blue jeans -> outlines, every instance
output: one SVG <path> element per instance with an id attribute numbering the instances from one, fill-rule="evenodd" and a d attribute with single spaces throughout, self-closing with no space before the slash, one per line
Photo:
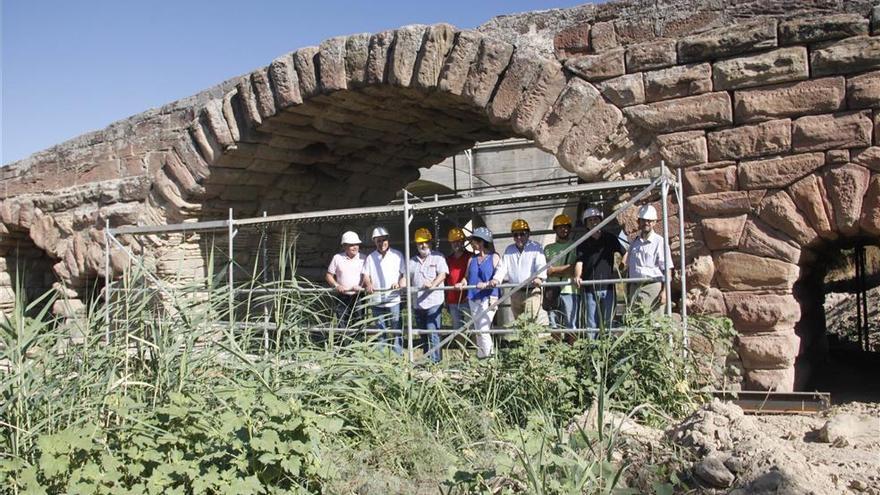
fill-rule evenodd
<path id="1" fill-rule="evenodd" d="M 459 329 L 464 325 L 469 317 L 469 304 L 465 301 L 464 303 L 456 304 L 448 304 L 447 306 L 451 319 L 452 329 Z"/>
<path id="2" fill-rule="evenodd" d="M 426 309 L 414 308 L 415 326 L 421 330 L 439 330 L 441 326 L 441 322 L 442 304 Z M 439 333 L 434 332 L 429 334 L 423 334 L 420 340 L 419 346 L 427 353 L 430 349 L 436 349 L 428 355 L 432 362 L 437 363 L 441 360 L 441 351 L 439 347 L 441 340 Z"/>
<path id="3" fill-rule="evenodd" d="M 578 294 L 570 293 L 568 294 L 560 294 L 559 299 L 559 305 L 558 309 L 548 312 L 549 319 L 551 328 L 559 328 L 576 329 L 578 324 L 578 318 L 580 307 L 580 298 Z"/>
<path id="4" fill-rule="evenodd" d="M 584 297 L 586 313 L 586 327 L 590 329 L 610 329 L 612 325 L 612 321 L 615 304 L 615 299 L 614 286 L 602 289 L 596 288 L 592 290 L 588 289 L 584 291 Z"/>
<path id="5" fill-rule="evenodd" d="M 373 315 L 376 320 L 377 328 L 381 330 L 401 330 L 400 304 L 389 307 L 379 306 L 372 306 Z M 399 355 L 403 354 L 402 343 L 402 338 L 401 334 L 381 333 L 379 339 L 383 347 L 390 345 L 395 353 Z"/>

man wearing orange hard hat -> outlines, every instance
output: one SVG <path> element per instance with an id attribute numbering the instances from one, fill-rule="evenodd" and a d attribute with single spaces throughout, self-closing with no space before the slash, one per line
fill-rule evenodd
<path id="1" fill-rule="evenodd" d="M 560 287 L 544 287 L 544 308 L 548 313 L 549 322 L 551 327 L 573 329 L 577 328 L 580 303 L 576 287 L 572 284 Z M 560 253 L 571 245 L 570 236 L 573 225 L 572 219 L 567 214 L 560 214 L 554 217 L 552 226 L 556 236 L 555 242 L 544 247 L 546 258 L 550 261 Z M 571 250 L 565 257 L 552 265 L 548 270 L 548 281 L 559 282 L 573 277 L 573 271 L 575 260 L 575 251 Z"/>
<path id="2" fill-rule="evenodd" d="M 530 226 L 524 219 L 517 219 L 512 222 L 511 227 L 514 243 L 508 246 L 502 256 L 501 261 L 492 280 L 493 288 L 505 281 L 512 284 L 518 284 L 528 279 L 547 263 L 544 251 L 540 244 L 529 239 L 530 235 Z M 511 294 L 511 309 L 515 319 L 523 314 L 538 323 L 545 325 L 549 323 L 547 314 L 542 307 L 542 284 L 548 275 L 545 271 L 539 273 L 529 286 L 517 290 Z"/>

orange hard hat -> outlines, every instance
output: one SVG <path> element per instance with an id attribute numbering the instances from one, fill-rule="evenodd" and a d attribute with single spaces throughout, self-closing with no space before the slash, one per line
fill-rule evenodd
<path id="1" fill-rule="evenodd" d="M 530 231 L 529 224 L 523 219 L 517 219 L 512 222 L 511 227 L 511 232 L 520 231 Z"/>
<path id="2" fill-rule="evenodd" d="M 448 242 L 464 241 L 466 237 L 463 230 L 457 227 L 454 227 L 449 230 L 448 235 Z"/>

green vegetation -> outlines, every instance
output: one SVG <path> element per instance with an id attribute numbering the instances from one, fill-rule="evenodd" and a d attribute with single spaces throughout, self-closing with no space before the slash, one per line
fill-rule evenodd
<path id="1" fill-rule="evenodd" d="M 178 289 L 172 295 L 132 291 L 115 300 L 111 341 L 106 343 L 103 308 L 94 307 L 82 321 L 62 322 L 50 316 L 51 295 L 29 304 L 19 300 L 14 312 L 0 322 L 0 361 L 3 365 L 0 410 L 0 483 L 11 493 L 537 493 L 541 494 L 636 493 L 622 487 L 631 467 L 619 454 L 621 435 L 602 418 L 613 410 L 656 425 L 689 412 L 702 398 L 694 392 L 709 379 L 693 357 L 683 355 L 679 330 L 670 322 L 652 317 L 632 317 L 634 325 L 646 330 L 595 340 L 582 339 L 571 345 L 539 338 L 536 327 L 522 322 L 518 336 L 492 360 L 448 359 L 439 365 L 414 364 L 378 349 L 375 344 L 335 337 L 316 345 L 305 330 L 329 318 L 317 294 L 271 290 L 235 303 L 238 325 L 228 324 L 229 294 L 219 282 L 212 290 Z M 717 320 L 701 320 L 693 328 L 717 342 L 728 338 L 729 325 Z M 677 478 L 665 467 L 652 481 L 656 493 L 669 493 Z M 592 425 L 572 426 L 572 418 L 593 407 L 598 416 Z M 281 323 L 281 330 L 264 334 L 264 319 Z M 259 288 L 284 289 L 296 284 L 290 280 Z M 143 281 L 134 277 L 124 284 L 130 288 L 144 287 Z"/>

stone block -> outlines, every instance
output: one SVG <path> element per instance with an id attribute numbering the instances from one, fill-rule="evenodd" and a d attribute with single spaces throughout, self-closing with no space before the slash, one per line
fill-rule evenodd
<path id="1" fill-rule="evenodd" d="M 372 35 L 369 42 L 367 60 L 365 68 L 365 84 L 380 84 L 385 82 L 386 68 L 388 64 L 388 55 L 396 33 L 392 30 L 388 30 Z M 460 94 L 460 90 L 459 92 L 454 94 Z"/>
<path id="2" fill-rule="evenodd" d="M 727 92 L 716 92 L 683 98 L 624 108 L 624 114 L 636 124 L 655 133 L 680 131 L 711 128 L 731 124 L 732 120 L 730 98 Z"/>
<path id="3" fill-rule="evenodd" d="M 759 208 L 759 217 L 769 225 L 785 233 L 797 242 L 801 246 L 811 245 L 820 239 L 818 234 L 801 214 L 791 197 L 784 191 L 777 191 L 766 195 Z"/>
<path id="4" fill-rule="evenodd" d="M 710 250 L 720 250 L 735 249 L 739 244 L 748 216 L 745 214 L 729 217 L 719 217 L 705 218 L 700 221 L 706 245 Z"/>
<path id="5" fill-rule="evenodd" d="M 792 329 L 757 335 L 739 335 L 737 349 L 744 366 L 749 369 L 787 369 L 793 366 L 800 346 L 800 339 Z"/>
<path id="6" fill-rule="evenodd" d="M 598 81 L 619 76 L 625 74 L 624 57 L 624 48 L 619 48 L 592 55 L 585 55 L 569 58 L 566 62 L 565 66 L 567 70 L 589 81 Z"/>
<path id="7" fill-rule="evenodd" d="M 775 47 L 777 43 L 777 20 L 763 18 L 714 29 L 707 32 L 685 37 L 678 42 L 677 49 L 679 63 L 717 59 L 752 51 Z"/>
<path id="8" fill-rule="evenodd" d="M 860 227 L 863 231 L 875 236 L 880 235 L 880 175 L 875 174 L 870 178 L 866 196 L 865 194 L 860 221 Z"/>
<path id="9" fill-rule="evenodd" d="M 538 76 L 539 66 L 534 62 L 537 57 L 536 53 L 525 50 L 517 50 L 513 55 L 511 62 L 499 83 L 488 109 L 489 120 L 494 124 L 504 123 L 511 118 L 523 97 L 524 93 Z"/>
<path id="10" fill-rule="evenodd" d="M 570 79 L 551 109 L 545 116 L 535 132 L 535 138 L 538 144 L 544 149 L 555 152 L 574 125 L 581 121 L 586 113 L 592 105 L 601 99 L 600 94 L 595 87 L 579 78 Z"/>
<path id="11" fill-rule="evenodd" d="M 870 113 L 864 111 L 800 117 L 792 122 L 792 149 L 796 152 L 823 150 L 835 148 L 852 148 L 867 147 L 871 145 L 871 134 L 873 126 Z"/>
<path id="12" fill-rule="evenodd" d="M 595 150 L 608 143 L 609 137 L 615 135 L 623 119 L 621 112 L 618 108 L 605 102 L 598 98 L 595 104 L 591 105 L 581 120 L 568 134 L 560 146 L 557 157 L 561 165 L 567 170 L 583 178 L 598 178 L 606 171 L 607 164 L 594 158 Z"/>
<path id="13" fill-rule="evenodd" d="M 789 47 L 759 54 L 717 61 L 713 66 L 712 75 L 715 90 L 727 89 L 727 90 L 809 79 L 808 55 L 806 47 Z"/>
<path id="14" fill-rule="evenodd" d="M 393 42 L 389 50 L 386 71 L 387 82 L 395 86 L 410 87 L 415 70 L 417 59 L 425 36 L 426 26 L 422 25 L 411 25 L 402 27 L 396 30 Z"/>
<path id="15" fill-rule="evenodd" d="M 880 107 L 880 70 L 847 78 L 847 105 L 849 109 L 868 108 L 875 108 Z"/>
<path id="16" fill-rule="evenodd" d="M 838 237 L 833 227 L 827 210 L 822 188 L 820 188 L 821 180 L 815 175 L 809 175 L 789 186 L 789 193 L 800 211 L 804 213 L 805 218 L 821 237 L 828 240 L 833 240 Z"/>
<path id="17" fill-rule="evenodd" d="M 443 66 L 438 84 L 438 88 L 443 92 L 455 95 L 461 95 L 470 67 L 473 63 L 476 57 L 480 47 L 482 36 L 475 33 L 466 31 L 457 33 L 454 44 Z"/>
<path id="18" fill-rule="evenodd" d="M 363 86 L 366 81 L 366 70 L 369 54 L 370 34 L 366 33 L 361 33 L 348 36 L 346 40 L 345 49 L 345 70 L 347 79 L 346 84 L 348 88 L 357 88 Z"/>
<path id="19" fill-rule="evenodd" d="M 800 248 L 785 235 L 771 228 L 762 222 L 753 220 L 749 220 L 746 224 L 740 241 L 739 250 L 741 252 L 763 257 L 775 259 L 795 264 L 799 263 L 800 255 Z"/>
<path id="20" fill-rule="evenodd" d="M 687 305 L 689 314 L 706 315 L 725 315 L 726 313 L 722 292 L 716 288 L 710 288 L 706 290 L 698 289 L 693 289 L 688 291 Z"/>
<path id="21" fill-rule="evenodd" d="M 734 108 L 736 123 L 748 123 L 785 117 L 837 111 L 843 109 L 846 95 L 844 77 L 834 77 L 782 84 L 765 87 L 739 90 L 734 92 Z"/>
<path id="22" fill-rule="evenodd" d="M 536 78 L 524 91 L 521 99 L 512 116 L 511 126 L 515 132 L 529 137 L 533 136 L 542 119 L 550 109 L 566 85 L 566 77 L 561 67 L 556 61 L 544 60 L 538 64 L 538 73 Z"/>
<path id="23" fill-rule="evenodd" d="M 602 21 L 592 25 L 590 36 L 591 42 L 590 40 L 592 51 L 599 52 L 608 50 L 619 47 L 619 42 L 613 22 L 607 21 Z"/>
<path id="24" fill-rule="evenodd" d="M 741 162 L 738 170 L 739 184 L 742 189 L 782 188 L 823 166 L 825 157 L 823 153 L 810 153 Z"/>
<path id="25" fill-rule="evenodd" d="M 712 91 L 712 72 L 711 65 L 706 63 L 670 67 L 644 73 L 644 79 L 646 98 L 648 102 L 663 100 L 705 93 Z"/>
<path id="26" fill-rule="evenodd" d="M 871 12 L 871 30 L 872 34 L 880 34 L 880 4 L 874 6 Z"/>
<path id="27" fill-rule="evenodd" d="M 873 141 L 875 145 L 880 146 L 880 110 L 875 110 L 873 113 L 873 129 L 874 127 Z"/>
<path id="28" fill-rule="evenodd" d="M 687 131 L 683 132 L 660 135 L 656 137 L 655 141 L 658 147 L 660 156 L 665 162 L 666 166 L 673 168 L 679 168 L 706 163 L 708 160 L 705 135 L 704 131 Z"/>
<path id="29" fill-rule="evenodd" d="M 318 47 L 312 46 L 299 49 L 293 54 L 294 64 L 300 88 L 300 93 L 303 99 L 319 94 L 320 88 L 317 71 L 317 56 L 319 51 Z"/>
<path id="30" fill-rule="evenodd" d="M 769 155 L 786 153 L 790 151 L 791 145 L 791 121 L 787 119 L 769 121 L 754 125 L 747 125 L 709 133 L 707 137 L 708 145 L 708 155 L 710 160 L 731 160 L 753 158 Z"/>
<path id="31" fill-rule="evenodd" d="M 625 45 L 641 44 L 650 40 L 654 40 L 656 36 L 655 32 L 653 19 L 647 18 L 628 18 L 626 19 L 619 19 L 615 21 L 615 28 L 619 42 Z"/>
<path id="32" fill-rule="evenodd" d="M 729 191 L 733 191 L 737 189 L 737 171 L 735 162 L 714 162 L 703 166 L 687 168 L 683 174 L 683 183 L 686 195 L 695 195 Z"/>
<path id="33" fill-rule="evenodd" d="M 425 89 L 436 87 L 447 56 L 453 45 L 455 37 L 454 27 L 448 24 L 438 24 L 427 27 L 425 34 L 425 39 L 417 58 L 413 86 Z"/>
<path id="34" fill-rule="evenodd" d="M 779 27 L 779 45 L 806 44 L 868 34 L 868 19 L 857 14 L 835 14 L 833 15 L 804 17 L 780 22 Z"/>
<path id="35" fill-rule="evenodd" d="M 874 146 L 862 149 L 853 150 L 851 154 L 851 161 L 856 164 L 863 166 L 872 170 L 875 172 L 880 172 L 880 146 Z"/>
<path id="36" fill-rule="evenodd" d="M 863 201 L 865 195 L 868 189 L 869 181 L 871 175 L 869 169 L 853 164 L 847 164 L 829 168 L 825 173 L 824 182 L 827 198 L 831 206 L 829 215 L 832 220 L 832 224 L 840 234 L 850 236 L 858 233 Z"/>
<path id="37" fill-rule="evenodd" d="M 795 370 L 793 366 L 782 369 L 747 369 L 745 375 L 745 387 L 749 390 L 766 390 L 780 392 L 790 392 L 794 391 L 795 385 Z"/>
<path id="38" fill-rule="evenodd" d="M 751 292 L 726 292 L 724 298 L 729 316 L 738 332 L 743 333 L 763 332 L 771 330 L 775 327 L 792 328 L 801 318 L 800 305 L 792 294 L 766 294 Z"/>
<path id="39" fill-rule="evenodd" d="M 563 59 L 573 55 L 584 54 L 590 50 L 590 35 L 591 25 L 588 23 L 581 23 L 564 29 L 555 34 L 553 42 L 556 54 L 558 58 Z"/>
<path id="40" fill-rule="evenodd" d="M 850 74 L 880 68 L 880 38 L 864 36 L 858 36 L 830 43 L 811 51 L 811 68 L 813 77 L 817 77 L 835 74 Z"/>
<path id="41" fill-rule="evenodd" d="M 502 72 L 508 65 L 513 53 L 513 45 L 503 42 L 487 38 L 483 38 L 474 64 L 470 69 L 461 94 L 470 99 L 477 107 L 486 107 Z"/>
<path id="42" fill-rule="evenodd" d="M 292 106 L 302 104 L 302 99 L 299 88 L 298 77 L 294 68 L 294 64 L 292 54 L 287 54 L 272 61 L 269 67 L 269 75 L 275 89 L 276 107 L 280 109 L 285 109 Z"/>
<path id="43" fill-rule="evenodd" d="M 799 273 L 799 266 L 778 260 L 735 251 L 728 251 L 715 256 L 716 280 L 722 291 L 740 291 L 766 289 L 775 289 L 790 290 L 798 279 Z"/>
<path id="44" fill-rule="evenodd" d="M 595 85 L 604 97 L 619 108 L 646 103 L 645 92 L 642 74 L 638 73 L 636 74 L 629 74 L 600 82 Z"/>
<path id="45" fill-rule="evenodd" d="M 688 196 L 686 200 L 688 211 L 695 213 L 703 217 L 711 217 L 740 214 L 749 212 L 752 208 L 751 199 L 747 191 L 726 191 L 720 192 Z"/>
<path id="46" fill-rule="evenodd" d="M 346 37 L 333 37 L 320 43 L 318 55 L 318 79 L 323 92 L 327 93 L 347 89 L 347 76 L 345 68 L 345 53 Z"/>
<path id="47" fill-rule="evenodd" d="M 715 272 L 714 261 L 711 255 L 696 256 L 693 261 L 686 266 L 687 284 L 687 289 L 701 288 L 705 290 L 710 288 Z"/>
<path id="48" fill-rule="evenodd" d="M 830 150 L 825 152 L 826 158 L 826 165 L 835 165 L 842 164 L 850 162 L 850 154 L 849 150 Z"/>
<path id="49" fill-rule="evenodd" d="M 659 39 L 644 43 L 628 46 L 626 50 L 625 59 L 626 72 L 630 73 L 634 73 L 673 66 L 677 61 L 677 54 L 674 40 L 668 39 Z"/>

